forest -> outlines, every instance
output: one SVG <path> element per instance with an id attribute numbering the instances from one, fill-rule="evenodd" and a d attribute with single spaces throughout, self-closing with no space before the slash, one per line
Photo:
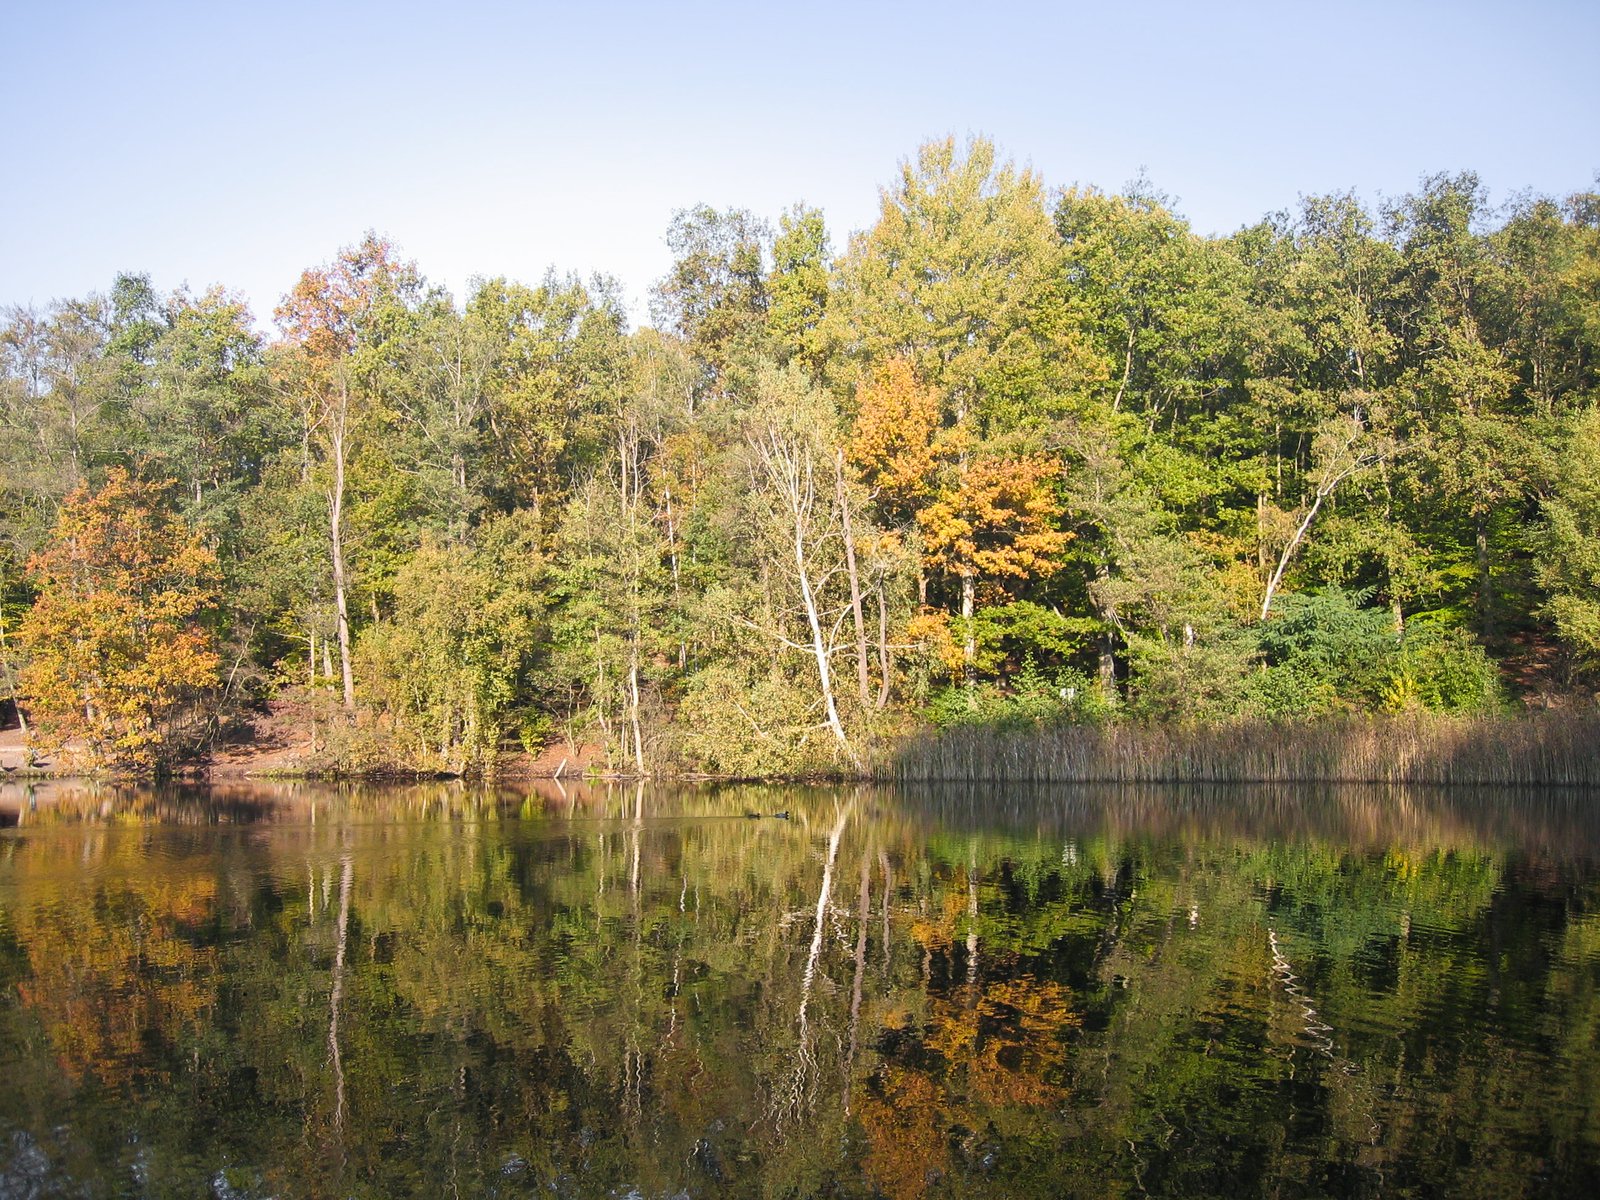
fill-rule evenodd
<path id="1" fill-rule="evenodd" d="M 608 278 L 478 279 L 459 301 L 375 232 L 303 272 L 263 327 L 226 288 L 165 294 L 132 272 L 100 294 L 0 313 L 0 704 L 38 755 L 142 771 L 174 769 L 277 704 L 307 724 L 315 770 L 476 772 L 549 745 L 590 746 L 602 768 L 623 774 L 855 775 L 927 730 L 1344 721 L 1385 713 L 1511 716 L 1527 708 L 1592 706 L 1600 638 L 1600 194 L 1518 195 L 1497 206 L 1474 174 L 1438 174 L 1374 208 L 1351 193 L 1311 197 L 1227 236 L 1200 236 L 1153 185 L 1057 188 L 978 138 L 927 143 L 883 186 L 877 222 L 839 242 L 803 203 L 775 217 L 698 205 L 678 212 L 666 233 L 674 264 L 653 290 L 650 326 L 631 328 L 619 285 Z"/>

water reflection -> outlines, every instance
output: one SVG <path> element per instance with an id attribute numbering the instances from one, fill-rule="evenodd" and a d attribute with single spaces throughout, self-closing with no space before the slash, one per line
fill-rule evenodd
<path id="1" fill-rule="evenodd" d="M 208 790 L 5 785 L 0 807 L 17 825 L 0 836 L 0 1074 L 0 1194 L 181 1195 L 847 1195 L 1586 1194 L 1600 1179 L 1600 805 L 1580 794 L 1324 789 L 893 791 L 866 789 L 404 786 L 281 784 Z"/>

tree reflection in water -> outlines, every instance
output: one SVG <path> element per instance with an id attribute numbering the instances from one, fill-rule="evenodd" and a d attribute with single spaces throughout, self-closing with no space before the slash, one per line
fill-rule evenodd
<path id="1" fill-rule="evenodd" d="M 832 1195 L 1586 1194 L 1600 1179 L 1600 810 L 1589 796 L 1340 789 L 895 791 L 865 789 L 345 786 L 288 783 L 207 791 L 8 786 L 0 805 L 15 821 L 0 842 L 0 1192 L 186 1195 Z"/>

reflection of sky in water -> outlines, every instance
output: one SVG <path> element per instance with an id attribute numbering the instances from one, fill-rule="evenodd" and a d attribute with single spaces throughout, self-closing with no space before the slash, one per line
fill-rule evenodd
<path id="1" fill-rule="evenodd" d="M 0 1195 L 66 1189 L 93 1194 L 433 1194 L 846 1195 L 1277 1194 L 1586 1192 L 1599 1173 L 1600 818 L 1585 794 L 1339 788 L 931 790 L 412 785 L 388 788 L 297 783 L 157 791 L 7 784 L 0 805 L 18 824 L 0 836 L 0 1075 Z"/>

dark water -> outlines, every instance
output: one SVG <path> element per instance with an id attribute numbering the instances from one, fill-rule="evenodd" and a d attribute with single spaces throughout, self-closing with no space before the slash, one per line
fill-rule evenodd
<path id="1" fill-rule="evenodd" d="M 0 1197 L 69 1196 L 1515 1196 L 1600 1195 L 1600 796 L 1296 789 L 1215 791 L 1011 790 L 979 794 L 858 790 L 338 789 L 288 785 L 201 793 L 0 790 L 0 1115 Z"/>

